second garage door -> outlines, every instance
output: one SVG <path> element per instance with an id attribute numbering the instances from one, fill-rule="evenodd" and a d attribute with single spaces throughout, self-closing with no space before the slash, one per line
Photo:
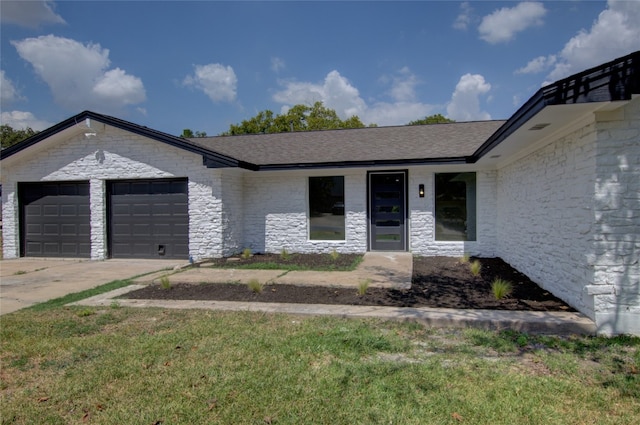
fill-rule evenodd
<path id="1" fill-rule="evenodd" d="M 188 188 L 187 179 L 155 179 L 151 180 L 108 181 L 108 213 L 109 219 L 108 228 L 110 253 L 112 258 L 168 258 L 187 259 L 189 255 L 188 248 Z"/>

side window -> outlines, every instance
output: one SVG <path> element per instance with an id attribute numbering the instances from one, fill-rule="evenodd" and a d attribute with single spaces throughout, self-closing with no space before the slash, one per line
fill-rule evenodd
<path id="1" fill-rule="evenodd" d="M 345 214 L 344 191 L 344 176 L 335 176 L 333 177 L 309 177 L 309 238 L 312 240 L 345 240 Z"/>
<path id="2" fill-rule="evenodd" d="M 435 173 L 435 237 L 437 241 L 476 241 L 476 173 Z"/>

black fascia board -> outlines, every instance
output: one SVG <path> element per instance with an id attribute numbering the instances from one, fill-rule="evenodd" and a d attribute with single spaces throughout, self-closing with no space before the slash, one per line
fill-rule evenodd
<path id="1" fill-rule="evenodd" d="M 640 50 L 628 55 L 594 67 L 573 75 L 541 88 L 520 108 L 492 135 L 472 155 L 474 163 L 517 130 L 526 122 L 547 106 L 554 105 L 566 105 L 582 103 L 615 101 L 620 100 L 630 100 L 633 94 L 640 94 Z M 593 86 L 593 82 L 598 84 Z"/>
<path id="2" fill-rule="evenodd" d="M 442 158 L 428 158 L 408 159 L 386 160 L 354 161 L 325 162 L 309 163 L 273 164 L 268 164 L 258 165 L 257 171 L 271 171 L 294 170 L 316 169 L 339 168 L 352 168 L 373 167 L 396 166 L 427 165 L 449 165 L 468 164 L 474 162 L 472 157 L 444 157 Z"/>
<path id="3" fill-rule="evenodd" d="M 104 115 L 89 111 L 84 111 L 45 130 L 17 144 L 0 151 L 0 159 L 3 159 L 34 145 L 39 142 L 55 134 L 80 123 L 87 118 L 139 135 L 168 144 L 172 146 L 192 152 L 203 156 L 203 165 L 210 168 L 237 167 L 251 169 L 256 167 L 246 162 L 214 152 L 194 144 L 185 139 L 155 130 L 113 117 Z"/>

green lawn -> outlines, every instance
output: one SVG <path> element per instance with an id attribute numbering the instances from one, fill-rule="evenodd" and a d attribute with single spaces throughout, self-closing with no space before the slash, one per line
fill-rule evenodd
<path id="1" fill-rule="evenodd" d="M 2 424 L 266 424 L 586 424 L 635 424 L 640 416 L 640 339 L 627 337 L 609 338 L 580 337 L 560 338 L 470 330 L 436 330 L 409 323 L 248 313 L 121 308 L 116 304 L 104 309 L 58 307 L 51 303 L 50 308 L 25 310 L 1 317 L 0 413 Z"/>

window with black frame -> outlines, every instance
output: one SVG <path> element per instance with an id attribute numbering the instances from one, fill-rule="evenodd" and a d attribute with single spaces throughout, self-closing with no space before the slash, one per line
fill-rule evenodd
<path id="1" fill-rule="evenodd" d="M 344 176 L 332 176 L 330 177 L 309 177 L 309 238 L 312 240 L 345 240 L 345 219 Z"/>
<path id="2" fill-rule="evenodd" d="M 476 241 L 476 173 L 470 172 L 462 173 L 435 173 L 435 240 L 440 241 Z"/>

